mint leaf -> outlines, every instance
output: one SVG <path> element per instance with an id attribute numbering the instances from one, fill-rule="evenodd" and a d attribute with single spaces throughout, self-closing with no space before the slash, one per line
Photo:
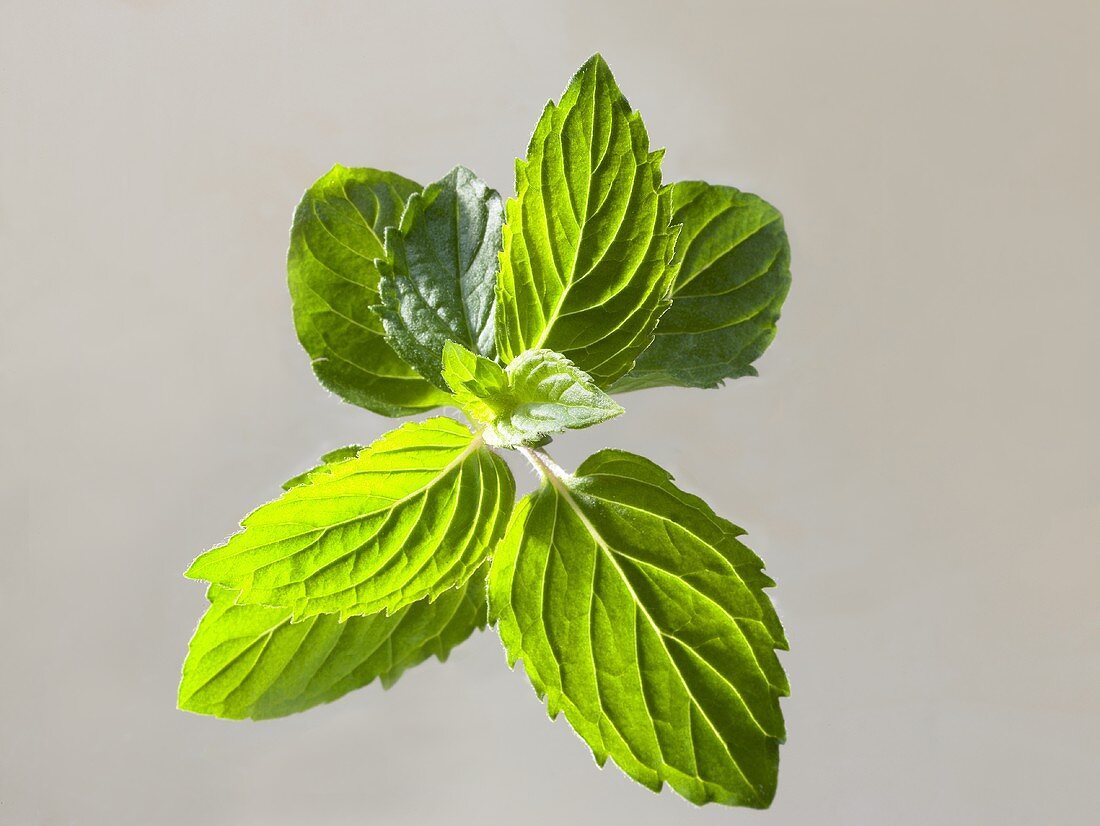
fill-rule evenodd
<path id="1" fill-rule="evenodd" d="M 444 376 L 455 391 L 455 400 L 475 420 L 486 425 L 485 438 L 491 444 L 508 447 L 542 443 L 552 434 L 597 424 L 621 414 L 624 409 L 595 385 L 591 378 L 560 354 L 547 350 L 533 350 L 522 353 L 503 370 L 493 362 L 468 352 L 452 341 L 444 347 Z"/>
<path id="2" fill-rule="evenodd" d="M 326 465 L 338 463 L 356 457 L 365 447 L 358 445 L 351 445 L 334 450 L 322 456 L 320 465 L 290 479 L 281 486 L 284 491 L 305 483 L 313 472 L 324 470 Z"/>
<path id="3" fill-rule="evenodd" d="M 421 189 L 419 185 L 394 173 L 365 168 L 351 169 L 337 165 L 307 190 L 295 213 L 288 256 L 288 279 L 299 340 L 311 358 L 319 382 L 346 401 L 384 415 L 399 416 L 423 411 L 446 403 L 446 395 L 422 378 L 394 352 L 385 340 L 381 321 L 370 308 L 378 303 L 378 272 L 373 261 L 383 255 L 384 228 L 398 224 L 406 200 Z"/>
<path id="4" fill-rule="evenodd" d="M 509 382 L 505 371 L 496 362 L 474 353 L 454 342 L 446 342 L 442 352 L 442 377 L 453 393 L 453 401 L 460 407 L 476 422 L 484 424 L 493 420 L 498 414 L 498 406 L 509 404 Z"/>
<path id="5" fill-rule="evenodd" d="M 737 539 L 743 531 L 715 514 L 703 501 L 678 489 L 667 472 L 640 456 L 607 449 L 584 461 L 576 476 L 556 475 L 535 451 L 528 454 L 546 467 L 546 483 L 519 503 L 492 561 L 489 579 L 490 621 L 497 623 L 512 666 L 520 658 L 537 693 L 546 698 L 551 717 L 562 711 L 602 765 L 609 756 L 631 777 L 657 791 L 665 781 L 690 801 L 766 807 L 775 793 L 779 743 L 785 738 L 779 698 L 788 694 L 788 683 L 773 649 L 787 647 L 780 623 L 763 589 L 772 585 L 757 557 Z"/>
<path id="6" fill-rule="evenodd" d="M 547 436 L 570 429 L 580 429 L 604 422 L 623 413 L 623 408 L 608 395 L 598 388 L 591 377 L 562 355 L 546 349 L 527 350 L 510 362 L 505 371 L 509 380 L 512 407 L 494 420 L 487 437 L 488 441 L 504 445 L 537 443 Z"/>
<path id="7" fill-rule="evenodd" d="M 751 363 L 761 355 L 775 336 L 777 319 L 790 285 L 790 249 L 780 213 L 763 199 L 730 187 L 692 181 L 676 183 L 672 186 L 673 224 L 683 224 L 676 247 L 679 264 L 672 307 L 660 319 L 653 344 L 641 354 L 634 368 L 616 382 L 613 389 L 618 391 L 665 385 L 712 388 L 728 379 L 757 374 Z"/>
<path id="8" fill-rule="evenodd" d="M 440 375 L 442 346 L 448 341 L 456 341 L 471 350 L 494 359 L 496 352 L 494 316 L 496 279 L 504 205 L 498 193 L 491 189 L 472 172 L 460 165 L 439 181 L 410 198 L 399 226 L 387 228 L 385 236 L 386 259 L 376 262 L 381 273 L 380 288 L 382 306 L 378 307 L 389 342 L 400 356 L 437 387 L 447 389 Z"/>
<path id="9" fill-rule="evenodd" d="M 660 152 L 649 152 L 649 140 L 639 114 L 631 110 L 603 59 L 597 54 L 577 72 L 558 105 L 548 104 L 531 138 L 526 159 L 516 163 L 517 197 L 507 202 L 500 275 L 498 279 L 497 340 L 501 359 L 506 363 L 528 349 L 549 349 L 563 354 L 605 388 L 626 372 L 651 341 L 658 318 L 666 308 L 675 270 L 670 264 L 677 230 L 670 228 L 671 200 L 668 189 L 661 189 Z"/>
<path id="10" fill-rule="evenodd" d="M 207 593 L 211 604 L 191 639 L 179 689 L 178 705 L 181 709 L 231 719 L 267 719 L 295 713 L 334 700 L 377 679 L 388 689 L 405 670 L 435 655 L 443 662 L 453 648 L 485 625 L 485 582 L 483 570 L 459 588 L 446 592 L 433 602 L 421 600 L 388 616 L 381 613 L 340 622 L 335 615 L 319 615 L 292 624 L 290 609 L 237 603 L 237 592 L 214 584 Z"/>
<path id="11" fill-rule="evenodd" d="M 275 501 L 257 509 L 242 521 L 243 531 L 196 559 L 186 575 L 241 591 L 238 602 L 288 607 L 296 619 L 329 612 L 345 617 L 395 611 L 424 597 L 433 598 L 466 581 L 486 558 L 502 532 L 514 499 L 514 482 L 505 463 L 462 425 L 440 416 L 420 423 L 410 423 L 390 432 L 351 459 L 325 465 Z"/>

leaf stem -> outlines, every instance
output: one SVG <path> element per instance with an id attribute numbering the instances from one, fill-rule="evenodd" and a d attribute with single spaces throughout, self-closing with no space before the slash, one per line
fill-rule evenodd
<path id="1" fill-rule="evenodd" d="M 552 459 L 544 448 L 520 446 L 516 447 L 546 480 L 557 487 L 559 483 L 567 482 L 573 477 Z"/>

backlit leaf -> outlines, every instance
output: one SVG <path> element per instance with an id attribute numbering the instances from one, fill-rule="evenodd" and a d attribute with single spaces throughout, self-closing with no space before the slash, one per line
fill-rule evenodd
<path id="1" fill-rule="evenodd" d="M 584 461 L 576 476 L 548 474 L 549 482 L 521 501 L 493 558 L 489 581 L 490 622 L 497 622 L 511 665 L 520 659 L 538 695 L 545 697 L 551 717 L 562 711 L 601 764 L 610 756 L 629 776 L 657 791 L 665 781 L 690 801 L 766 807 L 775 793 L 779 744 L 785 737 L 779 698 L 788 693 L 788 683 L 773 649 L 787 647 L 781 626 L 764 588 L 774 584 L 762 571 L 762 563 L 738 538 L 743 531 L 715 514 L 703 501 L 678 489 L 667 472 L 640 456 L 608 449 Z"/>
<path id="2" fill-rule="evenodd" d="M 318 615 L 292 624 L 290 609 L 237 603 L 237 592 L 214 584 L 207 593 L 211 604 L 191 639 L 179 691 L 180 709 L 232 719 L 266 719 L 295 713 L 334 700 L 377 679 L 388 689 L 404 671 L 434 655 L 444 661 L 451 650 L 485 624 L 485 573 L 479 572 L 464 585 L 445 593 L 432 603 L 423 599 L 390 615 L 380 613 L 339 622 L 335 614 Z"/>
<path id="3" fill-rule="evenodd" d="M 466 581 L 490 553 L 505 524 L 514 499 L 514 482 L 505 463 L 463 425 L 440 416 L 420 423 L 410 423 L 390 432 L 354 457 L 323 466 L 273 502 L 261 507 L 242 520 L 243 530 L 196 560 L 186 574 L 240 591 L 238 602 L 288 607 L 297 619 L 327 612 L 345 617 L 399 609 L 425 597 L 432 598 Z"/>
<path id="4" fill-rule="evenodd" d="M 671 200 L 668 189 L 661 189 L 660 152 L 650 152 L 648 136 L 638 113 L 631 110 L 603 59 L 597 54 L 578 71 L 558 104 L 548 104 L 529 143 L 527 157 L 516 164 L 517 197 L 507 203 L 498 288 L 497 339 L 500 358 L 506 363 L 530 349 L 548 349 L 563 354 L 604 388 L 628 371 L 651 340 L 659 316 L 666 308 L 675 272 L 670 264 L 677 230 L 670 228 Z"/>

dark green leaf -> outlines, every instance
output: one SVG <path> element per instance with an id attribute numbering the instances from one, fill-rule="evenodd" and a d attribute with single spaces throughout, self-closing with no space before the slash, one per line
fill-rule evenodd
<path id="1" fill-rule="evenodd" d="M 660 319 L 653 344 L 641 354 L 634 368 L 614 384 L 613 391 L 630 390 L 662 385 L 708 388 L 718 386 L 728 379 L 757 374 L 751 363 L 760 356 L 775 336 L 777 319 L 790 284 L 790 251 L 780 212 L 758 197 L 729 187 L 696 181 L 676 183 L 672 188 L 673 224 L 683 224 L 676 248 L 679 265 L 672 308 Z"/>
<path id="2" fill-rule="evenodd" d="M 388 339 L 395 350 L 424 377 L 442 389 L 447 389 L 440 375 L 442 347 L 448 341 L 456 341 L 472 351 L 494 359 L 496 354 L 494 315 L 496 278 L 504 206 L 501 197 L 469 170 L 461 166 L 410 199 L 399 227 L 389 227 L 385 234 L 386 260 L 378 262 L 382 305 L 378 307 Z"/>

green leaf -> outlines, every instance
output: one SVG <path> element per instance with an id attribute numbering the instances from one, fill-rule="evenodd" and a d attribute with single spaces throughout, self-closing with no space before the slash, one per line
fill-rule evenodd
<path id="1" fill-rule="evenodd" d="M 365 448 L 359 445 L 351 445 L 334 450 L 322 456 L 320 465 L 294 477 L 283 484 L 282 489 L 287 490 L 305 483 L 313 472 L 324 470 L 325 465 L 333 464 L 353 458 Z"/>
<path id="2" fill-rule="evenodd" d="M 779 744 L 786 736 L 778 698 L 788 693 L 788 684 L 773 648 L 787 648 L 780 622 L 763 589 L 774 584 L 762 571 L 762 562 L 737 538 L 743 531 L 715 514 L 703 501 L 676 488 L 667 472 L 645 459 L 622 451 L 605 450 L 586 460 L 575 477 L 546 471 L 548 482 L 519 503 L 492 561 L 489 580 L 490 622 L 497 622 L 512 666 L 520 658 L 537 693 L 546 698 L 551 717 L 562 711 L 602 766 L 609 755 L 629 776 L 657 791 L 665 781 L 691 802 L 767 807 L 775 794 Z"/>
<path id="3" fill-rule="evenodd" d="M 371 308 L 378 303 L 378 271 L 373 261 L 383 255 L 384 228 L 398 224 L 406 200 L 421 189 L 419 185 L 393 173 L 364 168 L 351 169 L 337 165 L 313 185 L 304 196 L 295 213 L 288 259 L 288 280 L 299 339 L 312 360 L 315 373 L 324 386 L 350 403 L 390 416 L 408 415 L 447 403 L 446 395 L 421 377 L 395 353 L 385 339 L 381 321 Z"/>
<path id="4" fill-rule="evenodd" d="M 511 406 L 494 420 L 486 439 L 500 445 L 533 444 L 544 440 L 547 436 L 570 429 L 580 429 L 604 422 L 623 413 L 623 408 L 608 395 L 598 388 L 590 376 L 578 368 L 565 356 L 547 349 L 527 350 L 510 362 L 505 371 L 509 380 Z"/>
<path id="5" fill-rule="evenodd" d="M 677 254 L 680 263 L 671 308 L 659 321 L 654 342 L 639 358 L 634 368 L 613 385 L 616 391 L 666 385 L 709 388 L 723 384 L 724 380 L 757 374 L 751 363 L 763 353 L 776 334 L 776 324 L 791 281 L 789 245 L 780 212 L 757 196 L 729 187 L 693 181 L 676 183 L 672 186 L 673 224 L 682 224 Z"/>
<path id="6" fill-rule="evenodd" d="M 461 587 L 446 592 L 433 602 L 422 600 L 388 616 L 382 613 L 340 621 L 330 613 L 292 623 L 290 609 L 236 603 L 236 591 L 215 585 L 207 592 L 211 605 L 194 633 L 183 669 L 178 702 L 180 709 L 229 719 L 267 719 L 291 714 L 334 700 L 379 678 L 386 689 L 405 671 L 434 655 L 444 662 L 453 648 L 485 625 L 485 576 L 482 570 Z"/>
<path id="7" fill-rule="evenodd" d="M 547 350 L 530 350 L 520 355 L 503 370 L 493 362 L 468 352 L 452 341 L 444 349 L 444 375 L 455 390 L 455 400 L 475 420 L 486 425 L 485 438 L 491 444 L 508 447 L 542 443 L 552 434 L 597 424 L 621 414 L 624 409 L 594 384 L 590 377 L 560 354 Z"/>
<path id="8" fill-rule="evenodd" d="M 597 54 L 577 72 L 558 105 L 548 104 L 531 138 L 526 160 L 516 161 L 517 197 L 508 201 L 498 284 L 497 337 L 499 353 L 505 364 L 528 349 L 549 349 L 563 354 L 605 388 L 626 372 L 651 341 L 658 318 L 666 308 L 675 272 L 670 264 L 677 230 L 670 228 L 671 199 L 667 188 L 661 189 L 660 152 L 650 152 L 648 136 L 638 113 L 631 110 L 603 59 Z"/>
<path id="9" fill-rule="evenodd" d="M 496 278 L 504 206 L 499 194 L 461 165 L 437 182 L 410 198 L 399 227 L 388 227 L 385 236 L 386 259 L 378 262 L 382 305 L 376 308 L 382 318 L 387 338 L 397 353 L 437 387 L 447 389 L 440 375 L 442 348 L 447 341 L 457 341 L 470 350 L 494 359 L 496 355 L 494 315 Z"/>
<path id="10" fill-rule="evenodd" d="M 506 372 L 495 362 L 474 353 L 454 342 L 446 342 L 442 354 L 442 377 L 453 393 L 453 401 L 460 407 L 476 422 L 483 423 L 492 421 L 498 413 L 496 405 L 508 397 L 509 390 Z"/>
<path id="11" fill-rule="evenodd" d="M 238 602 L 288 607 L 296 619 L 329 612 L 345 617 L 395 611 L 424 597 L 432 598 L 466 581 L 487 557 L 502 532 L 513 503 L 515 484 L 505 463 L 462 425 L 440 416 L 420 423 L 410 423 L 390 432 L 351 459 L 328 464 L 310 473 L 305 482 L 285 492 L 278 500 L 258 508 L 241 522 L 244 530 L 196 560 L 186 575 L 241 591 Z"/>

